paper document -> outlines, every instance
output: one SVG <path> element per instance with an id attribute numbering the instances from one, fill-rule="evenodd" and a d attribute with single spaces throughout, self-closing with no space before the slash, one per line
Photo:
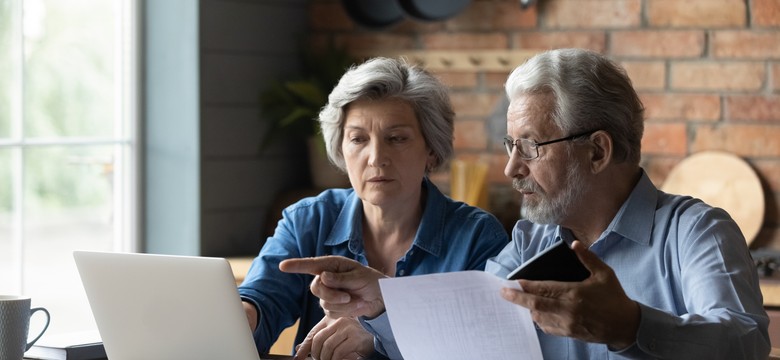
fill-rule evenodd
<path id="1" fill-rule="evenodd" d="M 454 359 L 472 360 L 477 359 L 542 359 L 541 350 L 530 313 L 527 309 L 504 300 L 500 295 L 500 288 L 505 287 L 519 288 L 516 281 L 510 281 L 482 271 L 462 271 L 447 273 L 380 279 L 379 282 L 389 320 L 399 349 L 405 360 Z"/>

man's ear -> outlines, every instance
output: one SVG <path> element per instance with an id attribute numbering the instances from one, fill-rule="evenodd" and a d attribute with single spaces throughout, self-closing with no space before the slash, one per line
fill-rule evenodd
<path id="1" fill-rule="evenodd" d="M 590 166 L 591 170 L 594 174 L 603 171 L 609 164 L 612 160 L 613 154 L 613 142 L 611 136 L 607 131 L 600 130 L 590 135 L 591 145 L 589 155 Z"/>

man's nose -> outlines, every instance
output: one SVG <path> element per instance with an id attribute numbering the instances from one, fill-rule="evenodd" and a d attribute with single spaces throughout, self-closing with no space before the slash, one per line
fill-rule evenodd
<path id="1" fill-rule="evenodd" d="M 523 178 L 527 176 L 529 169 L 527 165 L 527 160 L 522 159 L 518 151 L 514 150 L 511 154 L 508 159 L 504 171 L 505 176 L 511 179 L 518 178 Z"/>

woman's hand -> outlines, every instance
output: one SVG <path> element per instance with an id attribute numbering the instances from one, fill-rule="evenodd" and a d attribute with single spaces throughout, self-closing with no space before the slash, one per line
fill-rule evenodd
<path id="1" fill-rule="evenodd" d="M 280 268 L 283 272 L 294 273 L 302 273 L 316 275 L 310 287 L 313 294 L 320 298 L 320 303 L 326 314 L 332 318 L 365 316 L 371 318 L 378 316 L 384 311 L 384 304 L 379 285 L 378 280 L 387 276 L 376 270 L 363 265 L 356 261 L 340 256 L 324 256 L 312 258 L 286 259 L 280 263 Z"/>
<path id="2" fill-rule="evenodd" d="M 258 323 L 258 311 L 253 304 L 243 301 L 242 300 L 242 305 L 247 317 L 247 318 L 251 331 L 254 332 L 257 327 Z"/>
<path id="3" fill-rule="evenodd" d="M 322 360 L 356 360 L 365 358 L 374 352 L 373 336 L 363 328 L 355 318 L 345 317 L 335 319 L 325 316 L 307 335 L 304 341 L 296 347 L 295 360 L 304 360 L 309 354 L 313 359 Z"/>

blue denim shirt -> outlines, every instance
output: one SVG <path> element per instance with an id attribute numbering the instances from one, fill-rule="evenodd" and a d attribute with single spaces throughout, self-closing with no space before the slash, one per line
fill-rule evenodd
<path id="1" fill-rule="evenodd" d="M 711 207 L 696 199 L 664 193 L 656 189 L 644 172 L 638 183 L 611 223 L 590 250 L 614 270 L 627 296 L 640 304 L 641 320 L 635 344 L 629 348 L 613 351 L 603 344 L 588 343 L 564 337 L 548 335 L 537 330 L 545 359 L 634 359 L 659 358 L 692 359 L 765 359 L 769 353 L 768 320 L 758 282 L 757 273 L 741 231 L 725 211 Z M 539 225 L 520 220 L 513 230 L 513 241 L 495 258 L 488 261 L 486 271 L 503 276 L 559 239 L 572 242 L 572 234 L 567 230 L 555 225 Z"/>
<path id="2" fill-rule="evenodd" d="M 266 353 L 281 331 L 301 318 L 295 344 L 300 343 L 313 326 L 324 317 L 318 300 L 308 289 L 314 276 L 282 273 L 277 266 L 283 259 L 329 255 L 341 255 L 367 265 L 362 236 L 362 202 L 352 189 L 330 189 L 317 196 L 304 199 L 285 209 L 273 236 L 269 238 L 252 264 L 244 281 L 239 288 L 241 298 L 256 305 L 262 315 L 254 336 L 259 352 Z M 447 198 L 426 178 L 422 184 L 426 198 L 424 213 L 412 246 L 396 264 L 396 276 L 403 276 L 484 268 L 487 259 L 496 255 L 508 242 L 508 235 L 496 218 L 483 210 Z"/>

